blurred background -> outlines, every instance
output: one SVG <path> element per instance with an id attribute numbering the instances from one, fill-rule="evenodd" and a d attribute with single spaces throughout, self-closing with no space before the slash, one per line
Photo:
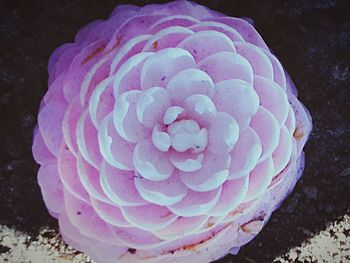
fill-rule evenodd
<path id="1" fill-rule="evenodd" d="M 350 262 L 350 76 L 350 0 L 272 1 L 235 0 L 227 1 L 196 1 L 229 16 L 249 17 L 270 48 L 280 60 L 293 79 L 298 90 L 300 99 L 311 112 L 314 124 L 312 135 L 306 147 L 306 169 L 294 192 L 285 201 L 280 209 L 274 213 L 266 227 L 252 242 L 242 248 L 238 256 L 228 256 L 218 262 L 224 263 L 243 262 Z M 0 0 L 0 210 L 0 262 L 90 262 L 88 258 L 62 244 L 58 234 L 56 221 L 49 216 L 42 200 L 36 177 L 38 167 L 31 155 L 32 132 L 35 126 L 40 101 L 47 88 L 47 61 L 53 50 L 64 43 L 73 41 L 75 34 L 81 27 L 95 19 L 107 18 L 116 5 L 126 3 L 141 5 L 152 3 L 163 3 L 168 1 L 62 0 L 46 0 L 8 1 Z"/>

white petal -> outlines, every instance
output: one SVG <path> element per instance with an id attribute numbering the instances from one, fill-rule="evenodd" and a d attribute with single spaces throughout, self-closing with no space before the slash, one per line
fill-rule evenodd
<path id="1" fill-rule="evenodd" d="M 168 133 L 164 132 L 161 131 L 159 125 L 158 125 L 154 127 L 152 134 L 152 141 L 154 146 L 159 150 L 163 152 L 167 152 L 169 149 L 171 145 L 171 139 Z"/>
<path id="2" fill-rule="evenodd" d="M 119 49 L 114 58 L 111 64 L 110 69 L 110 75 L 114 74 L 119 68 L 122 63 L 126 61 L 124 60 L 130 56 L 127 55 L 131 53 L 135 54 L 139 53 L 142 49 L 144 45 L 147 41 L 152 35 L 140 35 L 135 37 L 131 39 L 127 42 Z"/>
<path id="3" fill-rule="evenodd" d="M 231 154 L 232 162 L 231 162 L 229 179 L 233 179 L 245 176 L 255 167 L 262 154 L 262 148 L 260 139 L 256 132 L 252 128 L 248 127 L 246 129 L 240 132 L 239 139 L 236 144 Z"/>
<path id="4" fill-rule="evenodd" d="M 208 192 L 199 192 L 189 191 L 185 197 L 179 202 L 174 205 L 168 207 L 171 211 L 179 216 L 191 217 L 192 216 L 204 215 L 214 207 L 219 199 L 221 194 L 221 187 Z"/>
<path id="5" fill-rule="evenodd" d="M 120 136 L 125 140 L 129 142 L 136 143 L 150 136 L 151 130 L 138 121 L 137 114 L 137 102 L 142 93 L 140 90 L 133 90 L 124 93 L 118 97 L 115 106 L 113 114 L 113 119 L 115 127 Z"/>
<path id="6" fill-rule="evenodd" d="M 153 204 L 146 204 L 146 205 L 134 207 L 127 206 L 121 208 L 123 214 L 127 221 L 138 228 L 148 231 L 153 231 L 165 227 L 169 225 L 176 220 L 177 216 L 170 212 L 166 207 Z"/>
<path id="7" fill-rule="evenodd" d="M 184 112 L 184 108 L 183 108 L 179 106 L 173 106 L 168 108 L 164 115 L 163 122 L 165 125 L 169 125 L 170 124 L 176 120 L 180 114 Z"/>
<path id="8" fill-rule="evenodd" d="M 213 80 L 216 83 L 220 81 L 231 79 L 240 79 L 249 83 L 253 85 L 253 69 L 251 65 L 247 59 L 241 55 L 236 53 L 223 51 L 225 52 L 221 52 L 215 53 L 205 58 L 198 63 L 198 67 L 209 75 Z"/>
<path id="9" fill-rule="evenodd" d="M 170 92 L 172 101 L 176 105 L 182 105 L 185 99 L 192 95 L 201 94 L 210 97 L 212 97 L 214 93 L 214 85 L 212 79 L 204 72 L 200 70 L 191 68 L 181 71 L 171 78 L 167 86 L 167 90 Z"/>
<path id="10" fill-rule="evenodd" d="M 168 156 L 164 153 L 159 151 L 155 148 L 150 140 L 146 140 L 139 142 L 136 146 L 134 150 L 133 159 L 136 170 L 141 176 L 147 179 L 154 181 L 160 181 L 166 179 L 171 176 L 174 170 L 174 167 L 168 159 Z"/>
<path id="11" fill-rule="evenodd" d="M 190 36 L 181 42 L 178 46 L 179 47 L 189 51 L 197 62 L 208 56 L 218 52 L 223 51 L 235 52 L 235 48 L 231 39 L 224 34 L 220 32 L 212 30 L 208 30 L 204 31 L 200 31 Z M 205 43 L 205 45 L 202 44 Z"/>
<path id="12" fill-rule="evenodd" d="M 192 172 L 198 170 L 202 167 L 203 158 L 204 158 L 203 154 L 198 154 L 187 152 L 180 153 L 176 151 L 172 151 L 171 153 L 170 151 L 170 160 L 175 167 L 181 171 L 186 172 Z"/>
<path id="13" fill-rule="evenodd" d="M 274 174 L 274 168 L 273 161 L 271 157 L 268 158 L 260 162 L 249 175 L 249 185 L 247 194 L 245 198 L 244 202 L 247 202 L 252 200 L 258 197 L 264 193 L 271 182 L 272 179 Z"/>
<path id="14" fill-rule="evenodd" d="M 222 23 L 227 25 L 237 30 L 244 39 L 246 41 L 255 45 L 263 49 L 264 50 L 269 51 L 269 50 L 262 38 L 252 25 L 245 20 L 240 18 L 230 17 L 223 17 L 219 16 L 221 17 L 215 17 L 207 19 L 210 21 L 214 21 Z"/>
<path id="15" fill-rule="evenodd" d="M 276 148 L 278 144 L 279 140 L 280 132 L 280 127 L 276 119 L 269 111 L 264 108 L 260 106 L 257 112 L 252 118 L 250 125 L 250 127 L 254 129 L 260 138 L 261 143 L 262 147 L 262 154 L 261 159 L 264 159 L 270 156 Z"/>
<path id="16" fill-rule="evenodd" d="M 138 191 L 143 198 L 149 202 L 160 205 L 166 206 L 174 204 L 182 200 L 187 193 L 187 188 L 182 182 L 179 176 L 178 172 L 174 172 L 170 177 L 162 181 L 151 181 L 144 178 L 138 177 L 135 178 L 135 185 Z"/>
<path id="17" fill-rule="evenodd" d="M 281 130 L 279 142 L 279 144 L 274 152 L 273 151 L 272 158 L 273 158 L 275 175 L 279 174 L 286 166 L 289 162 L 291 158 L 293 147 L 292 141 L 292 137 L 289 132 L 285 126 L 283 126 Z"/>
<path id="18" fill-rule="evenodd" d="M 174 15 L 172 16 L 167 16 L 159 20 L 150 27 L 148 32 L 152 34 L 154 34 L 159 31 L 165 28 L 176 25 L 177 26 L 188 27 L 200 21 L 196 19 L 191 16 L 185 15 Z"/>
<path id="19" fill-rule="evenodd" d="M 120 170 L 114 167 L 110 166 L 107 162 L 103 162 L 101 167 L 101 171 L 100 182 L 103 189 L 106 195 L 115 203 L 120 206 L 135 206 L 142 205 L 147 203 L 139 194 L 135 186 L 134 181 L 135 176 L 134 172 Z"/>
<path id="20" fill-rule="evenodd" d="M 248 43 L 244 42 L 236 42 L 234 43 L 238 53 L 247 59 L 250 63 L 253 69 L 254 74 L 257 75 L 265 77 L 272 80 L 274 79 L 273 67 L 271 61 L 267 56 L 263 50 L 258 47 Z"/>
<path id="21" fill-rule="evenodd" d="M 189 97 L 185 100 L 184 107 L 186 111 L 185 111 L 183 115 L 188 118 L 196 120 L 200 125 L 204 125 L 210 123 L 210 122 L 216 115 L 217 114 L 216 107 L 212 100 L 208 97 L 204 95 L 199 94 L 197 95 L 193 95 Z"/>
<path id="22" fill-rule="evenodd" d="M 222 187 L 222 193 L 220 198 L 216 205 L 209 213 L 210 215 L 215 216 L 219 216 L 226 215 L 237 207 L 244 199 L 246 195 L 248 189 L 249 181 L 249 177 L 247 176 L 238 179 L 226 181 Z"/>
<path id="23" fill-rule="evenodd" d="M 170 93 L 166 89 L 159 87 L 153 87 L 144 91 L 143 91 L 139 98 L 138 98 L 136 110 L 138 120 L 149 128 L 153 128 L 157 123 L 161 123 L 165 112 L 171 105 L 170 98 Z"/>
<path id="24" fill-rule="evenodd" d="M 114 88 L 114 94 L 117 99 L 118 95 L 126 91 L 131 90 L 140 89 L 140 71 L 142 66 L 143 66 L 146 59 L 154 54 L 151 52 L 143 52 L 135 55 L 130 58 L 124 63 L 122 65 L 119 69 L 115 75 L 113 86 Z"/>
<path id="25" fill-rule="evenodd" d="M 213 119 L 209 128 L 208 131 L 209 136 L 208 141 L 208 151 L 215 154 L 222 155 L 228 154 L 232 150 L 238 139 L 239 135 L 239 126 L 236 121 L 232 116 L 225 112 L 218 112 L 217 116 Z"/>
<path id="26" fill-rule="evenodd" d="M 241 36 L 237 30 L 225 24 L 217 22 L 209 21 L 205 21 L 196 24 L 188 28 L 196 32 L 206 30 L 214 30 L 223 33 L 229 37 L 232 41 L 244 41 L 243 37 Z"/>
<path id="27" fill-rule="evenodd" d="M 194 191 L 203 192 L 210 191 L 217 188 L 222 185 L 223 181 L 224 183 L 228 177 L 229 173 L 228 169 L 230 165 L 231 160 L 230 156 L 220 156 L 206 153 L 204 157 L 203 163 L 201 169 L 191 172 L 181 172 L 181 178 L 185 185 Z"/>
<path id="28" fill-rule="evenodd" d="M 125 227 L 130 226 L 130 223 L 126 220 L 121 211 L 119 207 L 117 206 L 106 203 L 94 198 L 90 197 L 92 206 L 96 212 L 103 220 L 109 224 L 120 227 Z"/>
<path id="29" fill-rule="evenodd" d="M 248 124 L 252 116 L 257 112 L 259 105 L 259 98 L 257 94 L 253 88 L 250 84 L 244 81 L 236 79 L 227 80 L 216 83 L 216 92 L 215 96 L 213 100 L 219 111 L 223 111 L 228 113 L 233 116 L 238 123 L 239 123 L 240 127 L 245 128 Z"/>
<path id="30" fill-rule="evenodd" d="M 178 48 L 167 48 L 158 52 L 152 56 L 147 59 L 144 64 L 141 73 L 141 89 L 145 90 L 152 87 L 165 87 L 172 76 L 181 71 L 185 69 L 195 67 L 195 62 L 193 58 L 190 53 L 185 50 Z"/>
<path id="31" fill-rule="evenodd" d="M 113 124 L 113 113 L 110 113 L 103 121 L 99 128 L 98 135 L 100 150 L 102 155 L 107 162 L 111 165 L 117 168 L 124 170 L 134 170 L 132 158 L 133 154 L 133 150 L 135 146 L 135 144 L 129 142 L 120 137 L 115 128 Z"/>
<path id="32" fill-rule="evenodd" d="M 153 51 L 153 52 L 167 48 L 176 46 L 184 39 L 190 35 L 194 33 L 194 32 L 187 28 L 179 26 L 173 26 L 165 28 L 159 31 L 149 39 L 145 45 L 143 50 L 146 51 Z"/>
<path id="33" fill-rule="evenodd" d="M 283 125 L 288 117 L 289 105 L 286 93 L 277 83 L 269 79 L 259 76 L 255 76 L 254 81 L 254 88 L 259 96 L 261 105 L 272 113 L 280 124 Z"/>

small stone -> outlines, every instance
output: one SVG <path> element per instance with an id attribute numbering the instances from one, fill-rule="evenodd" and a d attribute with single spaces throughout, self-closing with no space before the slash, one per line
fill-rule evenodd
<path id="1" fill-rule="evenodd" d="M 329 214 L 331 214 L 334 210 L 334 206 L 331 204 L 326 204 L 325 207 L 325 212 Z"/>
<path id="2" fill-rule="evenodd" d="M 350 167 L 346 168 L 340 173 L 340 176 L 345 177 L 349 177 L 350 175 Z"/>
<path id="3" fill-rule="evenodd" d="M 303 188 L 303 191 L 306 195 L 309 200 L 316 200 L 318 195 L 318 189 L 314 186 L 307 186 Z"/>
<path id="4" fill-rule="evenodd" d="M 22 127 L 27 128 L 25 127 L 29 127 L 34 123 L 34 119 L 33 116 L 28 114 L 24 114 L 21 118 L 21 121 Z"/>
<path id="5" fill-rule="evenodd" d="M 297 259 L 298 255 L 296 251 L 292 250 L 290 253 L 290 258 L 293 262 Z"/>

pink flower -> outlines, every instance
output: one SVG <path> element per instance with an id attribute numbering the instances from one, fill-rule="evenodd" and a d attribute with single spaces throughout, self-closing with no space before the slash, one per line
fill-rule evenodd
<path id="1" fill-rule="evenodd" d="M 148 5 L 142 8 L 130 5 L 118 6 L 107 21 L 95 21 L 83 28 L 77 35 L 74 43 L 65 44 L 55 51 L 49 61 L 49 88 L 41 104 L 33 147 L 34 158 L 41 165 L 38 175 L 43 197 L 50 213 L 59 220 L 60 230 L 65 241 L 77 249 L 85 252 L 99 262 L 207 262 L 220 258 L 230 251 L 234 254 L 260 231 L 272 213 L 291 190 L 302 173 L 304 161 L 302 150 L 311 129 L 311 119 L 307 111 L 297 99 L 296 89 L 276 57 L 270 52 L 262 38 L 249 23 L 242 19 L 228 17 L 189 1 L 176 1 L 162 5 Z"/>

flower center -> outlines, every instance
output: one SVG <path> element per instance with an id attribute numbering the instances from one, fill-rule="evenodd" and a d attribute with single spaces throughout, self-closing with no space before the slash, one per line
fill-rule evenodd
<path id="1" fill-rule="evenodd" d="M 190 149 L 194 152 L 200 152 L 204 150 L 207 145 L 208 139 L 207 131 L 205 128 L 201 128 L 196 121 L 192 120 L 180 120 L 172 123 L 167 127 L 167 131 L 170 137 L 170 144 L 176 151 L 180 152 L 184 152 Z"/>
<path id="2" fill-rule="evenodd" d="M 152 135 L 152 141 L 154 146 L 160 151 L 167 152 L 169 149 L 171 147 L 178 152 L 184 152 L 190 150 L 194 153 L 198 153 L 203 151 L 206 147 L 208 142 L 208 136 L 206 128 L 200 128 L 199 124 L 196 121 L 188 119 L 179 119 L 179 117 L 184 111 L 183 107 L 177 106 L 173 106 L 168 108 L 164 115 L 163 121 L 163 125 L 156 125 L 153 130 Z"/>

